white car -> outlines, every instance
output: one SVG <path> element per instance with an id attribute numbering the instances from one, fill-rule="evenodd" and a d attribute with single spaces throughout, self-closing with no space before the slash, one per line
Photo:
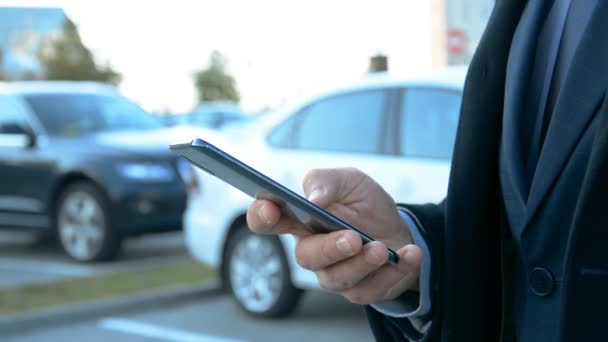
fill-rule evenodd
<path id="1" fill-rule="evenodd" d="M 271 114 L 229 138 L 218 135 L 199 138 L 207 140 L 294 191 L 302 195 L 302 181 L 307 171 L 314 168 L 355 167 L 368 174 L 378 181 L 397 202 L 417 203 L 438 202 L 446 196 L 451 156 L 457 127 L 466 67 L 454 67 L 423 77 L 397 80 L 382 76 L 370 77 L 359 84 L 329 92 L 283 111 Z M 247 228 L 245 212 L 253 199 L 208 174 L 198 170 L 183 222 L 188 249 L 197 260 L 219 269 L 223 283 L 244 310 L 257 316 L 276 317 L 287 315 L 295 309 L 304 289 L 318 289 L 319 285 L 314 274 L 300 267 L 295 260 L 295 244 L 292 235 L 262 236 L 252 234 Z"/>

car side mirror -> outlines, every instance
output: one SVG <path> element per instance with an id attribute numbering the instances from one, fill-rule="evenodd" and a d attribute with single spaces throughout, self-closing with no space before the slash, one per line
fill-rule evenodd
<path id="1" fill-rule="evenodd" d="M 4 134 L 12 136 L 24 136 L 24 143 L 22 143 L 23 147 L 32 148 L 36 146 L 37 142 L 37 137 L 35 133 L 32 128 L 28 125 L 24 125 L 16 123 L 8 123 L 0 125 L 0 134 Z"/>
<path id="2" fill-rule="evenodd" d="M 27 144 L 26 147 L 28 148 L 32 148 L 36 147 L 37 143 L 37 136 L 36 134 L 30 126 L 28 126 L 24 128 L 24 132 L 26 136 L 27 140 L 26 139 Z"/>

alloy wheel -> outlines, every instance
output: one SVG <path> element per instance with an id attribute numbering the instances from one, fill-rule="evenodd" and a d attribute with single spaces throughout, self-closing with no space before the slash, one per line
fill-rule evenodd
<path id="1" fill-rule="evenodd" d="M 93 259 L 98 253 L 102 246 L 106 229 L 106 222 L 103 211 L 100 204 L 91 194 L 83 191 L 75 191 L 68 194 L 60 205 L 58 216 L 58 231 L 61 242 L 64 248 L 69 255 L 78 260 L 85 261 Z"/>
<path id="2" fill-rule="evenodd" d="M 275 305 L 281 294 L 283 281 L 286 275 L 282 272 L 280 250 L 279 252 L 267 237 L 251 234 L 247 234 L 240 240 L 237 243 L 230 258 L 230 273 L 229 275 L 233 291 L 238 300 L 248 311 L 261 313 L 267 311 Z"/>

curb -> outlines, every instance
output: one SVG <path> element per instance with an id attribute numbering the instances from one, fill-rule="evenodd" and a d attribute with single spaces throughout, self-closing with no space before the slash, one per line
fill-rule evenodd
<path id="1" fill-rule="evenodd" d="M 171 304 L 200 299 L 204 297 L 218 294 L 222 291 L 219 281 L 213 280 L 193 285 L 181 286 L 158 290 L 151 290 L 124 296 L 105 299 L 90 303 L 83 303 L 38 310 L 5 318 L 0 318 L 0 336 L 14 335 L 56 325 L 88 320 L 103 316 L 142 310 L 156 308 Z"/>

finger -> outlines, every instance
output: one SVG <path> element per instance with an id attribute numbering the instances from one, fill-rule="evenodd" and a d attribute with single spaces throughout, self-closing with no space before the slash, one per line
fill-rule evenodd
<path id="1" fill-rule="evenodd" d="M 342 230 L 343 231 L 334 232 L 327 234 L 316 234 L 304 237 L 298 240 L 296 247 L 296 257 L 298 264 L 307 269 L 314 271 L 319 270 L 333 264 L 348 258 L 358 253 L 362 247 L 362 241 L 358 234 L 352 231 Z"/>
<path id="2" fill-rule="evenodd" d="M 259 232 L 264 232 L 273 228 L 280 218 L 280 209 L 270 201 L 262 200 L 255 200 L 250 206 L 247 212 L 247 223 L 254 231 Z"/>
<path id="3" fill-rule="evenodd" d="M 376 271 L 388 261 L 388 251 L 385 245 L 380 242 L 374 241 L 363 246 L 362 251 L 352 257 L 318 271 L 317 276 L 321 287 L 331 291 L 338 292 L 350 289 L 372 273 Z"/>
<path id="4" fill-rule="evenodd" d="M 247 211 L 246 217 L 248 226 L 253 232 L 261 234 L 282 234 L 305 235 L 307 232 L 302 225 L 295 221 L 282 216 L 280 208 L 277 205 L 270 201 L 264 200 L 255 200 L 250 206 Z"/>
<path id="5" fill-rule="evenodd" d="M 397 251 L 400 257 L 400 261 L 397 265 L 398 270 L 401 272 L 410 272 L 413 270 L 419 271 L 422 261 L 422 250 L 417 245 L 413 244 L 408 244 Z"/>
<path id="6" fill-rule="evenodd" d="M 403 247 L 397 252 L 401 258 L 397 265 L 384 265 L 374 272 L 370 274 L 354 286 L 341 292 L 344 297 L 350 301 L 357 304 L 367 304 L 383 300 L 388 300 L 397 298 L 407 290 L 418 288 L 419 273 L 422 256 L 421 249 L 417 246 L 412 244 Z"/>
<path id="7" fill-rule="evenodd" d="M 324 208 L 335 202 L 339 202 L 346 197 L 353 187 L 352 184 L 358 184 L 365 175 L 361 172 L 353 168 L 337 168 L 335 169 L 314 169 L 308 172 L 304 179 L 303 186 L 305 196 L 312 202 Z"/>

